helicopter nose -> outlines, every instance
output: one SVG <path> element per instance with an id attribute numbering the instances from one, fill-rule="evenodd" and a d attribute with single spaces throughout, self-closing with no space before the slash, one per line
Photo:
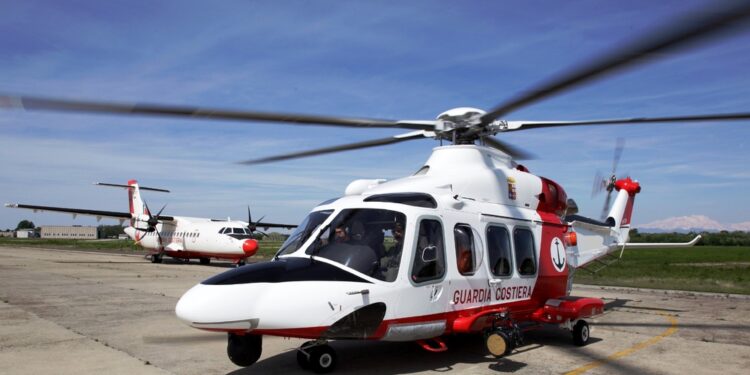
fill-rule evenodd
<path id="1" fill-rule="evenodd" d="M 195 328 L 216 329 L 235 329 L 248 330 L 256 327 L 259 320 L 253 318 L 255 307 L 250 298 L 243 300 L 228 297 L 236 295 L 243 295 L 252 297 L 255 293 L 251 290 L 240 290 L 235 286 L 198 284 L 186 292 L 179 300 L 175 308 L 175 315 L 187 324 Z"/>

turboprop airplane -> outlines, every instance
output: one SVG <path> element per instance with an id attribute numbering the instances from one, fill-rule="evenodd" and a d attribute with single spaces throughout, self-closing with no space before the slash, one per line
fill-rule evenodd
<path id="1" fill-rule="evenodd" d="M 574 272 L 626 248 L 636 196 L 642 191 L 640 183 L 628 177 L 607 179 L 605 188 L 616 195 L 603 220 L 580 216 L 562 186 L 548 178 L 535 175 L 518 162 L 530 155 L 493 136 L 507 132 L 542 128 L 643 123 L 670 123 L 749 120 L 750 113 L 710 114 L 575 121 L 513 121 L 502 119 L 509 113 L 601 77 L 664 56 L 677 49 L 725 32 L 750 19 L 750 1 L 717 4 L 654 30 L 628 44 L 617 46 L 602 56 L 523 91 L 488 111 L 463 107 L 444 111 L 434 120 L 390 120 L 230 110 L 211 108 L 101 102 L 19 96 L 0 96 L 0 103 L 11 108 L 127 115 L 142 115 L 367 128 L 410 129 L 407 133 L 386 138 L 246 161 L 246 165 L 379 146 L 427 138 L 451 144 L 434 148 L 432 154 L 415 174 L 394 180 L 366 179 L 351 182 L 342 197 L 317 205 L 281 247 L 272 261 L 252 264 L 222 273 L 197 284 L 179 299 L 175 315 L 194 328 L 228 333 L 227 355 L 237 366 L 250 366 L 261 357 L 263 335 L 309 338 L 296 352 L 300 367 L 324 373 L 334 370 L 338 357 L 328 341 L 348 339 L 416 342 L 428 351 L 441 352 L 448 349 L 441 336 L 459 333 L 483 334 L 489 353 L 499 357 L 508 354 L 523 341 L 523 332 L 548 323 L 571 331 L 574 344 L 585 345 L 590 340 L 589 319 L 604 311 L 602 299 L 570 295 Z M 561 146 L 560 163 L 575 163 L 565 158 Z"/>
<path id="2" fill-rule="evenodd" d="M 140 191 L 170 192 L 168 190 L 138 186 L 137 180 L 130 180 L 127 185 L 103 183 L 96 183 L 96 185 L 128 189 L 130 212 L 117 212 L 18 204 L 6 204 L 6 207 L 28 209 L 35 211 L 46 211 L 68 213 L 74 216 L 81 215 L 95 216 L 98 220 L 102 218 L 117 218 L 121 224 L 126 220 L 130 220 L 130 225 L 124 229 L 125 233 L 139 245 L 151 251 L 149 257 L 153 263 L 161 263 L 164 255 L 177 259 L 188 260 L 196 258 L 203 264 L 209 264 L 212 258 L 232 260 L 238 266 L 244 265 L 247 259 L 258 251 L 258 241 L 252 236 L 256 232 L 261 233 L 256 228 L 280 228 L 291 229 L 297 226 L 292 225 L 262 222 L 253 222 L 248 208 L 248 222 L 177 216 L 162 215 L 163 208 L 153 216 L 146 203 L 142 200 Z"/>

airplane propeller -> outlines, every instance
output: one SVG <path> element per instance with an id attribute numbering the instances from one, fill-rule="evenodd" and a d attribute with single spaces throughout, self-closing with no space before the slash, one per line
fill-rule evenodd
<path id="1" fill-rule="evenodd" d="M 265 215 L 260 218 L 257 222 L 253 222 L 252 220 L 250 207 L 248 204 L 248 225 L 247 227 L 251 234 L 251 235 L 256 232 L 261 234 L 262 236 L 267 237 L 268 235 L 262 231 L 257 230 L 257 224 L 262 222 L 262 221 L 265 216 Z"/>
<path id="2" fill-rule="evenodd" d="M 156 233 L 158 240 L 158 246 L 160 249 L 163 248 L 163 244 L 162 237 L 157 227 L 158 223 L 159 223 L 161 214 L 166 207 L 166 204 L 161 208 L 155 216 L 151 214 L 151 211 L 148 206 L 146 201 L 144 199 L 144 205 L 148 218 L 146 222 L 147 226 L 146 228 L 142 228 L 134 227 L 138 231 L 142 231 L 147 233 L 154 232 Z"/>
<path id="3" fill-rule="evenodd" d="M 677 116 L 623 118 L 571 121 L 511 121 L 502 119 L 512 112 L 610 75 L 668 56 L 668 52 L 686 48 L 746 27 L 750 16 L 750 0 L 717 4 L 712 2 L 707 9 L 700 9 L 648 32 L 628 43 L 616 46 L 600 56 L 541 82 L 485 112 L 471 109 L 461 113 L 450 111 L 435 120 L 392 120 L 265 112 L 168 105 L 101 102 L 15 95 L 0 95 L 0 108 L 124 115 L 132 115 L 279 123 L 302 125 L 319 125 L 340 127 L 409 129 L 410 132 L 384 138 L 242 161 L 241 164 L 256 164 L 386 145 L 427 138 L 459 144 L 472 144 L 478 141 L 517 159 L 527 159 L 533 155 L 492 137 L 503 132 L 562 126 L 609 125 L 644 123 L 676 123 L 706 121 L 733 121 L 750 119 L 750 113 L 732 113 Z"/>

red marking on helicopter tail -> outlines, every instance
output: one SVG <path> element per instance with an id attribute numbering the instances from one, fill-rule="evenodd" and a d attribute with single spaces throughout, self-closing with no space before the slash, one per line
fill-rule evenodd
<path id="1" fill-rule="evenodd" d="M 243 242 L 242 249 L 246 256 L 252 256 L 257 252 L 258 248 L 258 244 L 257 240 L 253 239 L 248 239 Z"/>
<path id="2" fill-rule="evenodd" d="M 635 195 L 641 191 L 641 186 L 637 181 L 633 181 L 629 176 L 627 178 L 619 180 L 615 182 L 615 187 L 618 191 L 625 190 L 629 194 L 628 198 L 621 222 L 621 225 L 629 225 L 631 221 Z"/>

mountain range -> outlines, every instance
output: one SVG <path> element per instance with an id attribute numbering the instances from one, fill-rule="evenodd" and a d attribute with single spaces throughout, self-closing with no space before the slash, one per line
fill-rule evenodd
<path id="1" fill-rule="evenodd" d="M 633 225 L 641 232 L 702 232 L 706 231 L 711 232 L 716 232 L 724 230 L 731 231 L 750 231 L 750 221 L 731 224 L 723 224 L 706 216 L 700 215 L 673 217 L 642 224 Z"/>

